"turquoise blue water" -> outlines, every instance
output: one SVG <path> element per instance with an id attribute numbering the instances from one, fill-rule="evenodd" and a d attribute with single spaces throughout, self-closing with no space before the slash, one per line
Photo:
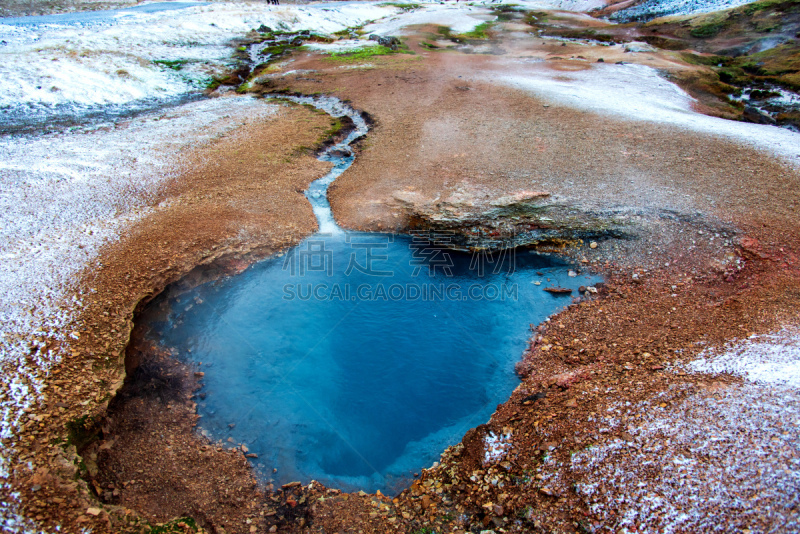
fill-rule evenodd
<path id="1" fill-rule="evenodd" d="M 193 363 L 205 373 L 198 401 L 201 431 L 212 440 L 245 446 L 258 457 L 251 460 L 265 481 L 281 483 L 317 480 L 333 488 L 395 493 L 407 486 L 414 472 L 435 462 L 447 446 L 457 443 L 468 429 L 487 421 L 498 404 L 506 401 L 518 383 L 513 368 L 525 348 L 532 327 L 571 302 L 570 296 L 555 296 L 542 290 L 550 285 L 576 289 L 600 280 L 589 276 L 569 276 L 570 265 L 520 249 L 494 255 L 461 253 L 438 248 L 451 237 L 446 234 L 402 236 L 344 232 L 335 222 L 327 198 L 327 187 L 354 162 L 350 144 L 369 130 L 361 114 L 332 97 L 286 97 L 297 102 L 313 105 L 336 117 L 349 116 L 355 130 L 320 158 L 333 163 L 333 170 L 310 185 L 307 193 L 321 230 L 284 255 L 259 263 L 240 275 L 201 286 L 188 293 L 170 296 L 169 291 L 150 304 L 139 320 L 151 339 L 173 350 L 176 357 Z"/>
<path id="2" fill-rule="evenodd" d="M 569 266 L 525 251 L 508 252 L 503 256 L 471 255 L 432 248 L 424 237 L 338 233 L 310 238 L 288 254 L 264 262 L 235 277 L 211 283 L 171 299 L 165 297 L 152 304 L 142 320 L 151 328 L 150 336 L 205 372 L 199 405 L 200 426 L 212 439 L 245 444 L 258 458 L 253 460 L 265 478 L 280 482 L 317 480 L 340 489 L 393 492 L 403 488 L 414 471 L 431 465 L 447 446 L 458 442 L 466 430 L 488 420 L 496 405 L 505 401 L 518 383 L 513 371 L 534 325 L 570 302 L 570 297 L 550 295 L 542 288 L 553 285 L 575 288 L 593 283 L 593 277 L 568 277 Z"/>

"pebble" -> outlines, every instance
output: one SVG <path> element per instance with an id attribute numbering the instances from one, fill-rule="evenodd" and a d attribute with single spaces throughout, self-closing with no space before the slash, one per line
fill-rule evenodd
<path id="1" fill-rule="evenodd" d="M 599 246 L 598 245 L 596 242 L 592 241 L 589 246 L 590 246 L 591 249 L 595 249 Z"/>

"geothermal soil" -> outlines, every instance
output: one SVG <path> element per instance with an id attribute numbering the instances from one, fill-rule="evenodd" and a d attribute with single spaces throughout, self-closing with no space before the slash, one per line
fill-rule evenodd
<path id="1" fill-rule="evenodd" d="M 577 297 L 565 311 L 532 330 L 531 344 L 517 366 L 523 382 L 486 424 L 473 429 L 400 496 L 347 494 L 315 484 L 259 485 L 246 464 L 247 447 L 231 442 L 213 443 L 194 432 L 193 393 L 202 374 L 129 337 L 135 308 L 174 281 L 184 286 L 240 271 L 259 258 L 292 245 L 315 230 L 315 219 L 301 191 L 328 168 L 311 154 L 331 124 L 327 116 L 286 104 L 272 120 L 246 122 L 229 134 L 184 153 L 176 176 L 152 203 L 159 208 L 101 254 L 103 269 L 86 271 L 81 284 L 92 289 L 67 357 L 47 380 L 47 400 L 31 410 L 21 438 L 3 442 L 18 454 L 11 480 L 27 515 L 47 530 L 109 532 L 139 532 L 144 525 L 169 522 L 169 531 L 248 532 L 434 532 L 777 531 L 798 529 L 797 390 L 772 382 L 754 383 L 741 374 L 693 372 L 692 362 L 760 341 L 789 353 L 796 348 L 797 307 L 800 288 L 797 206 L 800 196 L 798 161 L 783 151 L 653 116 L 643 119 L 566 104 L 525 89 L 515 78 L 526 65 L 551 81 L 580 84 L 574 73 L 636 68 L 616 61 L 650 65 L 671 73 L 693 69 L 666 52 L 625 53 L 623 48 L 534 38 L 510 23 L 488 41 L 450 50 L 431 50 L 419 43 L 436 39 L 436 28 L 420 26 L 404 38 L 409 52 L 344 63 L 301 50 L 252 87 L 258 92 L 325 92 L 347 100 L 375 120 L 354 164 L 330 189 L 331 206 L 340 226 L 362 230 L 406 230 L 419 212 L 439 202 L 470 207 L 524 191 L 541 191 L 583 212 L 611 213 L 624 219 L 625 239 L 610 235 L 545 244 L 541 250 L 571 257 L 585 270 L 604 274 L 606 283 Z"/>

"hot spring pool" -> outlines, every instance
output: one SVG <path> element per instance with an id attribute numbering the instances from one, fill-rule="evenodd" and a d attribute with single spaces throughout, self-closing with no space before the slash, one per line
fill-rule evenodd
<path id="1" fill-rule="evenodd" d="M 487 421 L 497 404 L 506 400 L 518 382 L 512 369 L 525 348 L 531 327 L 570 302 L 570 297 L 554 296 L 541 289 L 552 285 L 575 288 L 596 281 L 586 276 L 569 277 L 569 265 L 522 251 L 491 257 L 430 248 L 421 237 L 339 233 L 313 236 L 282 257 L 267 260 L 237 276 L 198 287 L 190 292 L 153 301 L 141 318 L 150 338 L 173 350 L 178 359 L 202 363 L 204 399 L 199 401 L 200 427 L 211 439 L 246 444 L 264 478 L 280 482 L 317 480 L 333 487 L 391 493 L 406 484 L 412 473 L 435 462 L 446 447 L 458 442 L 467 429 Z"/>
<path id="2" fill-rule="evenodd" d="M 434 463 L 446 447 L 458 442 L 468 429 L 487 421 L 498 404 L 506 401 L 518 382 L 513 370 L 531 334 L 530 328 L 571 302 L 569 296 L 555 296 L 542 290 L 550 285 L 574 289 L 600 279 L 586 275 L 569 276 L 570 265 L 520 249 L 492 255 L 459 253 L 434 246 L 447 240 L 448 236 L 420 234 L 408 236 L 344 232 L 335 224 L 326 195 L 328 185 L 353 162 L 349 144 L 368 130 L 362 116 L 333 98 L 294 98 L 316 106 L 336 116 L 349 115 L 357 128 L 321 158 L 335 163 L 332 171 L 312 184 L 307 192 L 321 230 L 285 254 L 260 263 L 241 274 L 174 295 L 165 292 L 143 311 L 138 322 L 149 338 L 205 373 L 198 401 L 201 433 L 231 446 L 245 444 L 262 479 L 281 483 L 317 480 L 329 486 L 349 490 L 382 491 L 390 495 L 406 487 L 413 473 Z"/>

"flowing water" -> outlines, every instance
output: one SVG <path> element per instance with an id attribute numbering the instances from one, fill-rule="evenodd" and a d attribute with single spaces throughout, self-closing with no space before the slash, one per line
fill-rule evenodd
<path id="1" fill-rule="evenodd" d="M 543 287 L 591 285 L 597 279 L 569 272 L 570 265 L 518 249 L 490 255 L 458 253 L 438 247 L 448 236 L 421 233 L 407 236 L 345 232 L 335 224 L 326 196 L 327 186 L 353 162 L 350 144 L 368 131 L 362 116 L 336 100 L 294 98 L 296 102 L 311 103 L 335 116 L 350 115 L 356 127 L 346 140 L 328 150 L 323 158 L 335 163 L 332 172 L 310 185 L 307 195 L 319 220 L 320 231 L 285 254 L 259 263 L 240 275 L 203 285 L 187 293 L 163 295 L 148 306 L 140 319 L 150 338 L 171 349 L 178 358 L 195 363 L 205 374 L 198 407 L 201 433 L 215 441 L 246 446 L 263 478 L 281 483 L 316 479 L 332 487 L 394 493 L 407 485 L 414 472 L 433 463 L 446 447 L 459 441 L 468 429 L 486 421 L 498 404 L 506 400 L 518 382 L 512 368 L 525 348 L 531 327 L 570 302 L 570 297 L 549 295 Z"/>

